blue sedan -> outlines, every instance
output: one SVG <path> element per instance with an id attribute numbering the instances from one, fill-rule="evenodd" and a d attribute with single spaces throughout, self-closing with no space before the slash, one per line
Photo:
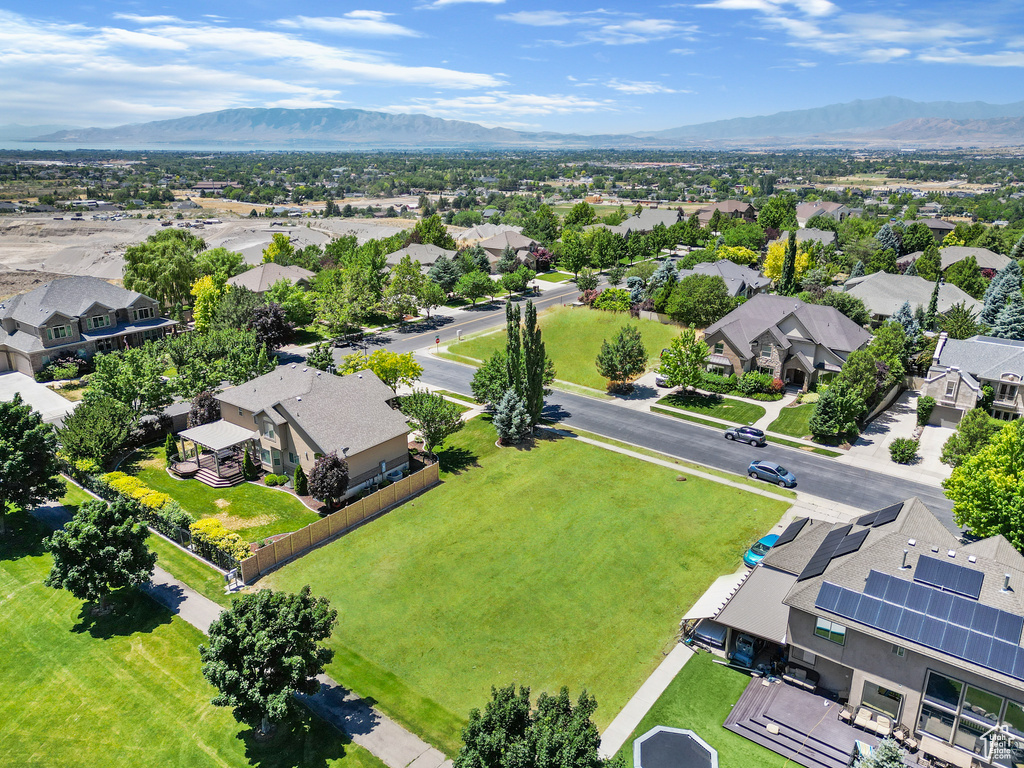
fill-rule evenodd
<path id="1" fill-rule="evenodd" d="M 779 538 L 779 534 L 768 534 L 763 537 L 747 550 L 743 557 L 743 563 L 752 568 L 765 557 Z"/>
<path id="2" fill-rule="evenodd" d="M 784 467 L 773 462 L 761 460 L 755 460 L 748 466 L 748 473 L 751 478 L 756 479 L 762 479 L 777 484 L 782 487 L 794 487 L 796 484 L 796 477 Z"/>

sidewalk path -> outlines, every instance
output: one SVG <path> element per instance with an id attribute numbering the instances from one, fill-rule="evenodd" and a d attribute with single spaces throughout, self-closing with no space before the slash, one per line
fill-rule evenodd
<path id="1" fill-rule="evenodd" d="M 320 717 L 348 734 L 356 744 L 366 749 L 391 768 L 451 768 L 451 762 L 444 754 L 375 709 L 362 698 L 325 675 L 320 675 L 320 692 L 311 696 L 296 696 L 299 700 Z M 142 587 L 142 592 L 206 634 L 210 626 L 223 610 L 221 606 L 176 579 L 162 569 L 156 567 L 150 583 Z M 63 526 L 72 516 L 61 504 L 48 504 L 34 509 L 32 514 L 53 529 Z"/>

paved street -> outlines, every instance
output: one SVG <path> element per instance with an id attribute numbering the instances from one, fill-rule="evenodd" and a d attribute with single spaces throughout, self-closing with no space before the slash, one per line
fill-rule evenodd
<path id="1" fill-rule="evenodd" d="M 842 463 L 797 449 L 771 444 L 763 449 L 724 440 L 721 431 L 693 423 L 642 411 L 628 410 L 619 405 L 568 393 L 557 391 L 547 398 L 546 417 L 570 427 L 574 427 L 731 472 L 742 473 L 753 458 L 770 458 L 788 467 L 798 478 L 797 491 L 871 511 L 912 496 L 919 496 L 951 530 L 957 530 L 952 521 L 951 504 L 937 484 L 923 484 L 869 469 Z M 473 369 L 421 352 L 416 355 L 424 369 L 423 382 L 459 393 L 469 394 Z"/>

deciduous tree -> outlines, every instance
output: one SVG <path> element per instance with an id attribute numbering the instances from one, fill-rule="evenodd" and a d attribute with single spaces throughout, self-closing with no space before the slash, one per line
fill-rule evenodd
<path id="1" fill-rule="evenodd" d="M 312 695 L 321 689 L 317 677 L 333 657 L 333 651 L 322 644 L 330 637 L 338 613 L 331 608 L 327 599 L 313 597 L 307 584 L 297 595 L 264 589 L 254 594 L 243 594 L 209 626 L 209 644 L 199 645 L 203 675 L 220 692 L 211 700 L 214 705 L 231 707 L 235 718 L 265 734 L 294 707 L 294 693 Z"/>
<path id="2" fill-rule="evenodd" d="M 255 335 L 257 344 L 261 345 L 270 351 L 274 351 L 290 341 L 294 332 L 294 327 L 288 320 L 284 309 L 278 304 L 273 301 L 257 306 L 252 310 L 249 327 Z"/>
<path id="3" fill-rule="evenodd" d="M 192 400 L 187 419 L 187 425 L 189 429 L 217 421 L 221 415 L 221 409 L 220 404 L 211 391 L 207 390 L 196 395 Z"/>
<path id="4" fill-rule="evenodd" d="M 410 386 L 424 373 L 421 365 L 416 361 L 412 352 L 398 353 L 383 349 L 378 349 L 368 356 L 358 352 L 345 356 L 338 366 L 338 372 L 343 375 L 354 373 L 358 371 L 369 369 L 386 385 L 394 390 L 401 384 Z"/>
<path id="5" fill-rule="evenodd" d="M 348 489 L 349 473 L 349 467 L 346 459 L 338 456 L 336 452 L 332 452 L 316 459 L 308 480 L 309 493 L 314 498 L 325 503 L 329 509 L 334 509 L 339 501 L 344 497 Z"/>
<path id="6" fill-rule="evenodd" d="M 684 328 L 681 333 L 672 339 L 667 350 L 662 354 L 659 371 L 669 387 L 697 387 L 707 366 L 707 360 L 710 353 L 709 346 L 701 339 L 697 339 L 694 328 Z"/>
<path id="7" fill-rule="evenodd" d="M 107 597 L 116 589 L 141 586 L 151 578 L 157 555 L 146 547 L 145 541 L 149 534 L 147 527 L 134 516 L 126 500 L 119 498 L 109 504 L 102 501 L 89 501 L 80 506 L 72 520 L 45 540 L 43 545 L 53 555 L 53 565 L 44 583 L 54 589 L 65 589 L 78 599 L 99 603 L 100 612 L 105 609 Z"/>
<path id="8" fill-rule="evenodd" d="M 993 436 L 1001 430 L 1002 423 L 992 417 L 982 408 L 975 408 L 966 412 L 958 425 L 956 430 L 947 440 L 943 446 L 940 459 L 944 463 L 954 468 L 959 466 L 990 443 Z"/>
<path id="9" fill-rule="evenodd" d="M 144 347 L 137 347 L 118 352 L 97 355 L 95 359 L 95 371 L 90 377 L 85 399 L 111 398 L 126 405 L 133 415 L 133 426 L 144 416 L 158 413 L 172 401 L 171 387 L 163 377 L 164 367 L 152 342 L 148 342 Z"/>
<path id="10" fill-rule="evenodd" d="M 401 398 L 399 402 L 400 411 L 408 418 L 411 429 L 419 432 L 423 440 L 425 452 L 433 456 L 433 449 L 443 443 L 445 439 L 461 430 L 464 425 L 461 417 L 462 409 L 457 405 L 446 400 L 442 395 L 432 393 L 426 390 L 415 390 L 412 394 Z"/>
<path id="11" fill-rule="evenodd" d="M 19 393 L 15 393 L 11 401 L 0 401 L 0 535 L 5 535 L 5 513 L 18 509 L 27 509 L 50 498 L 58 498 L 65 489 L 59 477 L 60 467 L 56 458 L 57 439 L 51 426 L 43 422 L 41 414 L 23 402 Z"/>
<path id="12" fill-rule="evenodd" d="M 488 275 L 479 271 L 474 271 L 464 274 L 459 278 L 455 287 L 456 293 L 471 301 L 474 307 L 478 299 L 485 296 L 489 296 L 494 289 L 494 283 Z"/>
<path id="13" fill-rule="evenodd" d="M 809 429 L 816 440 L 832 443 L 838 443 L 848 439 L 854 439 L 859 432 L 858 421 L 865 409 L 864 401 L 845 381 L 837 380 L 828 386 L 815 405 L 815 409 L 809 421 Z"/>
<path id="14" fill-rule="evenodd" d="M 111 460 L 124 446 L 129 436 L 133 423 L 132 414 L 126 405 L 107 397 L 102 397 L 84 401 L 64 419 L 63 425 L 58 431 L 58 437 L 63 453 L 75 460 L 86 458 L 91 459 L 102 465 Z"/>
<path id="15" fill-rule="evenodd" d="M 622 327 L 612 341 L 605 339 L 596 360 L 597 368 L 600 374 L 610 381 L 609 389 L 615 390 L 630 391 L 632 387 L 632 381 L 643 374 L 647 370 L 648 352 L 643 343 L 642 335 L 637 327 L 630 325 Z"/>

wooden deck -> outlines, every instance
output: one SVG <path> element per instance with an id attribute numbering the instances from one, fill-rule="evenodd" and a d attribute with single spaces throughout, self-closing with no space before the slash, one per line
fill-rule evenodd
<path id="1" fill-rule="evenodd" d="M 221 460 L 219 474 L 217 468 L 217 462 L 212 454 L 205 453 L 200 456 L 198 464 L 194 459 L 178 462 L 171 466 L 171 471 L 176 475 L 182 478 L 193 478 L 211 487 L 219 488 L 230 487 L 244 482 L 244 478 L 241 461 L 235 459 Z"/>

